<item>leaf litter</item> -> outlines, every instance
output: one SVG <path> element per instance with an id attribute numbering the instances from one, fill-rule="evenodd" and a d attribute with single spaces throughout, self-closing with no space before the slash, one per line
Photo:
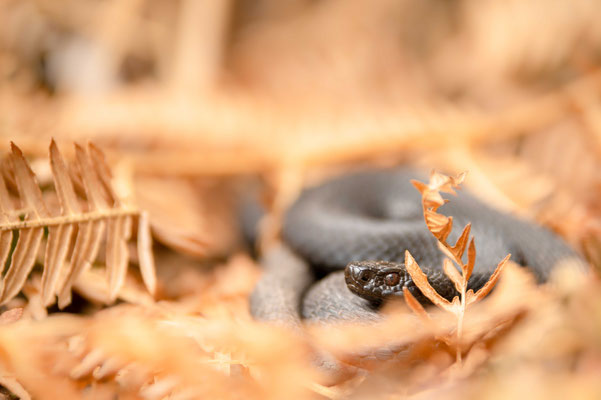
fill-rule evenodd
<path id="1" fill-rule="evenodd" d="M 376 0 L 371 2 L 262 1 L 259 6 L 230 2 L 84 2 L 75 7 L 62 1 L 8 1 L 0 17 L 0 120 L 3 149 L 10 154 L 0 163 L 0 259 L 3 265 L 0 328 L 0 395 L 25 398 L 189 399 L 204 398 L 509 398 L 599 398 L 601 362 L 601 288 L 597 277 L 559 268 L 548 285 L 538 286 L 524 270 L 505 260 L 485 290 L 472 294 L 465 287 L 477 251 L 467 226 L 456 244 L 446 242 L 452 220 L 435 212 L 443 201 L 438 189 L 454 189 L 456 173 L 470 172 L 464 184 L 486 203 L 549 225 L 586 256 L 596 272 L 601 271 L 600 142 L 599 4 L 588 1 L 465 1 L 450 3 Z M 449 258 L 442 266 L 461 294 L 450 303 L 429 292 L 437 306 L 424 308 L 410 297 L 386 307 L 384 320 L 373 326 L 307 326 L 302 333 L 257 323 L 249 316 L 247 298 L 261 271 L 240 244 L 232 203 L 239 181 L 258 176 L 270 187 L 262 247 L 277 239 L 282 214 L 301 189 L 326 177 L 368 165 L 410 164 L 446 172 L 423 185 L 425 221 Z M 332 383 L 311 362 L 314 350 L 330 353 L 354 372 Z M 430 289 L 408 254 L 408 261 L 424 292 Z M 84 67 L 91 54 L 98 57 L 92 68 Z M 97 146 L 71 146 L 92 140 Z M 540 15 L 545 15 L 545 30 L 539 26 Z"/>

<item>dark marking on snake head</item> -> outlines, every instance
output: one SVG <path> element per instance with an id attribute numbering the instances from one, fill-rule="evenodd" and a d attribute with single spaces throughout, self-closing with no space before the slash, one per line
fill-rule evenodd
<path id="1" fill-rule="evenodd" d="M 412 283 L 411 279 L 405 268 L 404 264 L 400 263 L 384 261 L 362 261 L 358 262 L 352 262 L 347 265 L 345 269 L 345 280 L 348 288 L 355 294 L 373 303 L 380 303 L 387 298 L 391 296 L 398 296 L 402 295 L 402 288 Z"/>

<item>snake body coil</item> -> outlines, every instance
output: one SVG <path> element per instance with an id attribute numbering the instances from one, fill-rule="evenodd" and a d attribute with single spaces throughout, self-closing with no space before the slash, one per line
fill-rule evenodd
<path id="1" fill-rule="evenodd" d="M 403 273 L 404 252 L 409 250 L 439 293 L 450 299 L 456 294 L 453 285 L 442 271 L 443 257 L 436 240 L 426 228 L 423 218 L 420 195 L 410 183 L 410 179 L 421 177 L 413 171 L 403 169 L 368 171 L 341 177 L 304 191 L 284 216 L 283 238 L 287 246 L 277 247 L 266 254 L 263 260 L 265 271 L 251 296 L 251 312 L 257 319 L 296 322 L 302 318 L 321 321 L 345 319 L 377 320 L 376 307 L 382 297 L 402 294 L 402 287 L 406 287 L 421 301 L 426 301 L 408 275 Z M 499 261 L 510 253 L 513 261 L 529 267 L 539 282 L 545 281 L 554 267 L 561 261 L 569 258 L 581 261 L 577 254 L 558 237 L 546 229 L 497 211 L 467 193 L 463 192 L 438 210 L 443 214 L 454 217 L 454 227 L 448 242 L 455 242 L 464 226 L 471 222 L 477 250 L 476 266 L 468 286 L 476 289 L 486 282 Z M 346 280 L 343 271 L 347 265 Z"/>

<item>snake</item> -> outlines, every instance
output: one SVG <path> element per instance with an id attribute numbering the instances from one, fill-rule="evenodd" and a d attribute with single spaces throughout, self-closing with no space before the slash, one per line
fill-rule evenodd
<path id="1" fill-rule="evenodd" d="M 405 251 L 409 251 L 427 277 L 430 284 L 440 295 L 449 300 L 458 294 L 455 287 L 442 268 L 445 257 L 437 241 L 425 224 L 420 194 L 411 183 L 412 179 L 423 179 L 423 173 L 410 168 L 389 168 L 364 170 L 340 176 L 303 190 L 283 216 L 281 233 L 282 241 L 263 254 L 261 261 L 263 272 L 250 296 L 250 312 L 255 319 L 297 325 L 305 321 L 324 323 L 340 321 L 375 321 L 381 318 L 377 310 L 389 299 L 403 296 L 404 287 L 422 304 L 430 303 L 414 282 L 405 267 Z M 530 221 L 493 208 L 472 194 L 462 190 L 437 211 L 453 218 L 453 228 L 446 241 L 453 243 L 458 239 L 464 226 L 470 222 L 476 248 L 476 263 L 467 287 L 476 291 L 488 281 L 500 261 L 510 253 L 512 261 L 528 269 L 539 283 L 546 282 L 556 267 L 565 262 L 584 270 L 587 265 L 580 255 L 555 233 Z"/>

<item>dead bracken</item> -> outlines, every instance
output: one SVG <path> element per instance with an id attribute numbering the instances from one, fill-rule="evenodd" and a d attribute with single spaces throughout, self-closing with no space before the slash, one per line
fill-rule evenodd
<path id="1" fill-rule="evenodd" d="M 343 0 L 180 1 L 156 0 L 4 0 L 0 14 L 0 149 L 0 248 L 1 281 L 0 336 L 0 398 L 45 399 L 330 399 L 601 398 L 601 282 L 601 175 L 601 2 L 578 0 L 347 1 Z M 248 314 L 248 295 L 262 272 L 241 242 L 234 201 L 243 190 L 259 187 L 268 211 L 261 246 L 277 239 L 282 215 L 303 187 L 364 166 L 402 165 L 447 172 L 433 176 L 429 184 L 420 184 L 426 223 L 450 260 L 442 265 L 461 295 L 450 303 L 435 297 L 408 254 L 407 263 L 417 283 L 437 306 L 424 310 L 409 297 L 382 310 L 386 317 L 375 325 L 308 325 L 300 332 L 256 323 Z M 551 227 L 589 260 L 591 275 L 560 268 L 545 286 L 538 286 L 525 270 L 504 259 L 486 289 L 472 294 L 465 288 L 475 253 L 468 226 L 457 243 L 447 243 L 451 221 L 437 213 L 441 193 L 461 182 L 461 171 L 470 173 L 464 185 L 489 205 Z M 312 363 L 314 351 L 329 353 L 355 372 L 330 381 Z"/>
<path id="2" fill-rule="evenodd" d="M 114 191 L 110 171 L 104 160 L 102 152 L 92 145 L 88 145 L 88 152 L 76 144 L 76 167 L 68 169 L 56 144 L 53 140 L 50 146 L 50 162 L 56 197 L 60 208 L 51 212 L 48 208 L 34 174 L 19 148 L 11 143 L 12 152 L 4 165 L 3 174 L 16 189 L 13 197 L 7 189 L 5 180 L 0 174 L 0 208 L 2 220 L 0 224 L 0 265 L 10 261 L 6 274 L 1 281 L 2 294 L 0 303 L 5 304 L 14 298 L 23 287 L 28 276 L 34 265 L 46 228 L 47 234 L 39 295 L 42 306 L 47 307 L 55 303 L 57 296 L 59 305 L 62 309 L 71 302 L 71 288 L 82 274 L 88 273 L 97 256 L 101 241 L 106 234 L 105 246 L 106 251 L 105 262 L 107 267 L 106 303 L 114 302 L 125 280 L 128 262 L 128 251 L 126 244 L 131 234 L 132 219 L 137 216 L 140 222 L 138 228 L 139 258 L 142 275 L 149 291 L 154 293 L 156 282 L 147 217 L 141 212 L 123 202 Z M 85 191 L 85 201 L 76 195 L 74 188 L 76 184 Z M 13 206 L 17 200 L 20 207 Z M 14 239 L 17 243 L 10 249 Z"/>
<path id="3" fill-rule="evenodd" d="M 429 184 L 416 181 L 411 182 L 421 192 L 424 217 L 427 228 L 439 242 L 440 249 L 448 257 L 444 259 L 443 269 L 446 275 L 451 279 L 460 295 L 455 297 L 451 302 L 440 296 L 428 282 L 427 277 L 421 270 L 408 250 L 405 254 L 405 265 L 415 284 L 428 299 L 436 306 L 455 315 L 457 319 L 456 339 L 455 343 L 457 363 L 462 361 L 462 337 L 464 316 L 469 305 L 482 299 L 490 292 L 497 282 L 504 266 L 509 261 L 510 255 L 506 256 L 498 265 L 487 282 L 475 293 L 470 289 L 466 289 L 476 262 L 476 249 L 473 238 L 469 238 L 471 224 L 466 225 L 454 246 L 446 242 L 453 225 L 453 218 L 437 213 L 438 208 L 446 202 L 439 193 L 444 192 L 455 194 L 454 189 L 464 180 L 465 174 L 453 178 L 432 171 Z M 403 291 L 407 305 L 418 315 L 428 319 L 427 313 L 406 287 Z M 461 261 L 467 247 L 468 253 L 467 264 Z M 460 268 L 461 273 L 458 272 L 453 263 Z M 451 342 L 447 337 L 446 343 Z"/>

